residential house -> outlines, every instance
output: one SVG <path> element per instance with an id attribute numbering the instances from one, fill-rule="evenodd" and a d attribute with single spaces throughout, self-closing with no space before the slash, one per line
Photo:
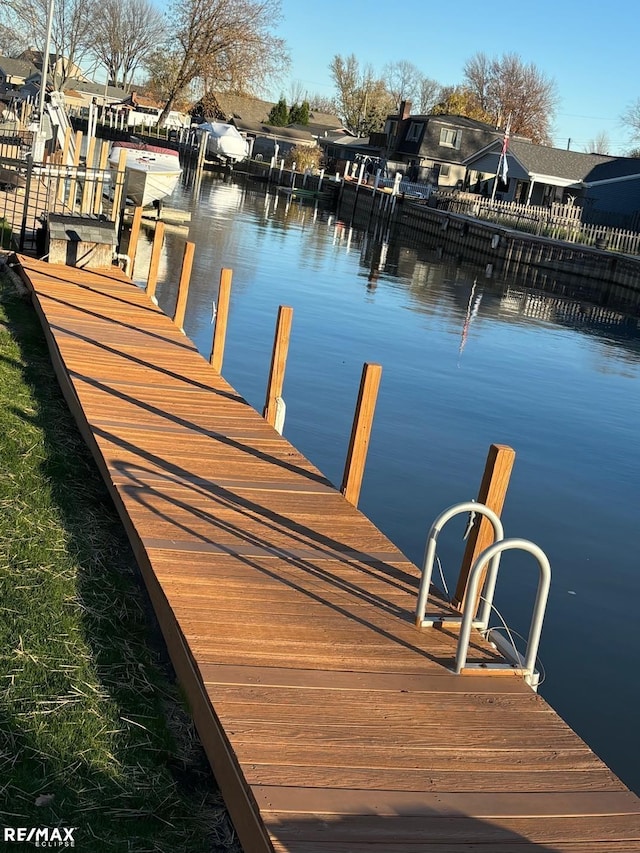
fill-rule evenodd
<path id="1" fill-rule="evenodd" d="M 57 87 L 62 79 L 71 79 L 86 82 L 90 82 L 80 67 L 65 57 L 60 56 L 54 53 L 50 53 L 47 69 L 48 75 L 52 76 Z M 29 49 L 19 54 L 18 59 L 29 62 L 34 66 L 37 72 L 42 72 L 43 64 L 43 52 L 38 50 Z"/>
<path id="2" fill-rule="evenodd" d="M 89 81 L 73 80 L 64 91 L 66 109 L 72 114 L 80 114 L 93 102 L 101 106 L 121 101 L 126 95 L 123 89 Z M 39 70 L 29 77 L 25 83 L 16 94 L 21 99 L 26 100 L 37 101 L 39 97 L 41 76 Z M 47 92 L 53 91 L 50 77 L 47 86 Z"/>
<path id="3" fill-rule="evenodd" d="M 33 63 L 27 60 L 8 58 L 10 57 L 0 56 L 0 94 L 9 92 L 12 93 L 16 92 L 24 85 L 26 80 L 37 70 Z"/>
<path id="4" fill-rule="evenodd" d="M 381 160 L 384 147 L 384 140 L 376 141 L 373 137 L 356 137 L 346 131 L 339 134 L 332 134 L 319 138 L 318 142 L 324 153 L 324 160 L 328 167 L 342 174 L 347 165 L 371 161 L 375 167 L 382 166 Z"/>
<path id="5" fill-rule="evenodd" d="M 606 224 L 614 227 L 631 228 L 640 231 L 640 158 L 616 157 L 595 166 L 583 179 L 583 220 L 597 224 Z"/>
<path id="6" fill-rule="evenodd" d="M 503 132 L 491 125 L 462 116 L 444 115 L 412 115 L 410 102 L 402 101 L 398 115 L 389 115 L 385 127 L 387 140 L 386 153 L 389 171 L 401 171 L 412 181 L 426 181 L 440 187 L 463 187 L 467 176 L 466 158 L 493 142 L 502 139 Z"/>
<path id="7" fill-rule="evenodd" d="M 495 195 L 498 199 L 539 206 L 571 202 L 582 207 L 582 221 L 618 227 L 640 227 L 640 159 L 571 151 L 510 139 L 507 151 L 507 183 L 500 185 Z M 471 177 L 471 189 L 488 195 L 492 193 L 494 177 L 498 170 L 502 146 L 502 142 L 496 142 L 470 156 L 466 161 Z"/>
<path id="8" fill-rule="evenodd" d="M 138 92 L 134 91 L 108 104 L 109 110 L 118 115 L 126 113 L 126 126 L 131 127 L 155 127 L 165 105 Z M 190 117 L 186 114 L 173 110 L 167 116 L 165 127 L 176 129 L 190 126 Z M 96 99 L 97 104 L 101 104 L 105 101 Z M 118 90 L 121 96 L 124 90 Z"/>
<path id="9" fill-rule="evenodd" d="M 107 106 L 123 101 L 127 94 L 122 88 L 102 83 L 74 81 L 64 90 L 65 104 L 71 114 L 81 114 L 89 107 L 92 102 L 100 107 Z"/>

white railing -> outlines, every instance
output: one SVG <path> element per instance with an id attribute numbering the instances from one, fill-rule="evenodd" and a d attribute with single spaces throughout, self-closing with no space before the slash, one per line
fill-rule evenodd
<path id="1" fill-rule="evenodd" d="M 538 236 L 634 255 L 640 254 L 640 232 L 585 223 L 581 222 L 582 208 L 575 205 L 552 204 L 549 208 L 488 199 L 470 194 L 456 194 L 439 191 L 437 197 L 437 208 L 452 212 L 474 217 Z"/>

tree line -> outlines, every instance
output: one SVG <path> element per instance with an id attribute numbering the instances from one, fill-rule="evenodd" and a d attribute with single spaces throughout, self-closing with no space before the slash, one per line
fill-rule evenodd
<path id="1" fill-rule="evenodd" d="M 79 66 L 92 75 L 101 67 L 106 70 L 108 83 L 127 89 L 141 74 L 146 74 L 144 85 L 149 94 L 165 104 L 159 123 L 175 108 L 183 108 L 193 101 L 195 88 L 252 94 L 269 86 L 286 72 L 289 62 L 285 42 L 275 34 L 281 15 L 279 0 L 172 0 L 163 14 L 148 0 L 53 0 L 53 22 L 50 46 L 52 54 L 62 61 L 55 64 L 54 86 L 62 90 L 68 88 Z M 45 43 L 49 0 L 3 0 L 6 13 L 0 26 L 0 50 L 7 55 L 18 55 L 22 50 Z"/>
<path id="2" fill-rule="evenodd" d="M 54 87 L 65 90 L 79 66 L 94 75 L 101 66 L 111 84 L 126 89 L 143 76 L 145 91 L 165 106 L 159 122 L 173 109 L 186 109 L 200 94 L 220 91 L 258 95 L 269 89 L 288 72 L 289 58 L 285 42 L 276 34 L 281 15 L 280 0 L 172 0 L 163 14 L 148 0 L 53 0 L 51 52 L 62 61 L 55 65 Z M 402 101 L 411 101 L 414 114 L 455 114 L 477 119 L 500 129 L 509 123 L 510 131 L 542 144 L 551 144 L 554 117 L 559 99 L 556 83 L 532 63 L 525 63 L 515 52 L 492 58 L 479 51 L 464 64 L 461 83 L 447 86 L 421 72 L 415 64 L 406 60 L 387 63 L 379 74 L 369 65 L 362 65 L 355 55 L 335 55 L 328 65 L 336 96 L 329 98 L 301 90 L 300 84 L 293 84 L 288 108 L 283 95 L 270 116 L 275 124 L 307 123 L 310 109 L 336 113 L 349 131 L 360 137 L 382 130 L 387 116 L 397 111 Z M 0 25 L 0 52 L 12 56 L 33 45 L 44 45 L 50 0 L 3 0 L 6 12 Z M 640 142 L 640 98 L 620 117 L 634 140 Z M 606 133 L 599 133 L 587 148 L 604 154 L 610 143 Z"/>

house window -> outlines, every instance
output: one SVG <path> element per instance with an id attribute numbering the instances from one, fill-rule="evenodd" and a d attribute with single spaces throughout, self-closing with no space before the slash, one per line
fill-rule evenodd
<path id="1" fill-rule="evenodd" d="M 406 141 L 416 141 L 420 138 L 423 128 L 423 123 L 419 122 L 411 122 L 409 129 L 406 136 Z"/>
<path id="2" fill-rule="evenodd" d="M 386 135 L 391 138 L 391 137 L 395 136 L 397 128 L 397 121 L 390 120 L 386 122 L 385 131 Z"/>
<path id="3" fill-rule="evenodd" d="M 444 178 L 448 179 L 450 176 L 450 165 L 448 164 L 441 164 L 439 174 L 440 178 Z"/>
<path id="4" fill-rule="evenodd" d="M 459 149 L 461 144 L 462 132 L 459 130 L 447 128 L 442 128 L 440 136 L 440 145 L 457 149 Z"/>

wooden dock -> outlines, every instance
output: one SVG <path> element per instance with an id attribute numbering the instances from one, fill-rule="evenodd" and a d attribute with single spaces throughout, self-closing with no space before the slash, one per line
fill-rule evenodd
<path id="1" fill-rule="evenodd" d="M 455 631 L 421 631 L 413 626 L 419 571 L 290 444 L 270 427 L 212 367 L 149 298 L 117 270 L 87 271 L 20 258 L 22 275 L 31 290 L 64 394 L 110 490 L 130 538 L 204 746 L 246 853 L 422 853 L 547 851 L 623 853 L 640 850 L 640 803 L 548 705 L 516 676 L 455 676 L 449 671 L 455 655 Z M 490 660 L 495 652 L 475 634 L 470 660 Z M 429 609 L 447 608 L 435 599 Z"/>

